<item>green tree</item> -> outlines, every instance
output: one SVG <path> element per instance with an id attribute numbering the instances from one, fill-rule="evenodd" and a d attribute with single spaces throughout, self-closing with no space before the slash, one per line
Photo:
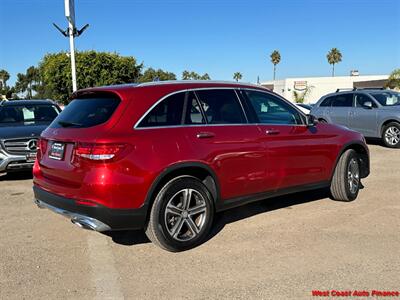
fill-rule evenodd
<path id="1" fill-rule="evenodd" d="M 390 75 L 386 84 L 384 85 L 387 87 L 393 89 L 399 89 L 400 91 L 400 69 L 395 69 Z"/>
<path id="2" fill-rule="evenodd" d="M 79 89 L 107 85 L 130 83 L 137 82 L 141 74 L 143 64 L 137 64 L 136 59 L 130 56 L 126 57 L 113 53 L 90 51 L 76 52 L 77 85 Z M 72 90 L 71 72 L 70 65 L 70 59 L 64 51 L 59 53 L 48 54 L 43 58 L 39 65 L 41 78 L 44 89 L 42 93 L 47 95 L 47 97 L 56 100 L 66 103 Z"/>
<path id="3" fill-rule="evenodd" d="M 281 56 L 278 50 L 274 50 L 271 54 L 270 57 L 274 67 L 273 68 L 273 80 L 275 80 L 276 76 L 276 65 L 280 63 L 281 59 Z"/>
<path id="4" fill-rule="evenodd" d="M 27 70 L 25 74 L 19 73 L 17 75 L 17 81 L 15 85 L 15 88 L 17 92 L 27 93 L 26 94 L 25 98 L 28 99 L 32 99 L 33 97 L 33 91 L 37 91 L 39 84 L 40 86 L 40 76 L 39 69 L 33 66 L 32 66 L 27 69 Z"/>
<path id="5" fill-rule="evenodd" d="M 9 80 L 10 76 L 10 75 L 6 70 L 2 69 L 0 71 L 0 92 L 5 91 L 7 88 L 7 81 Z"/>
<path id="6" fill-rule="evenodd" d="M 235 72 L 233 75 L 233 79 L 237 81 L 237 82 L 242 79 L 243 76 L 242 75 L 240 72 Z"/>
<path id="7" fill-rule="evenodd" d="M 208 73 L 202 74 L 204 75 L 199 75 L 198 73 L 191 71 L 184 70 L 182 74 L 182 80 L 209 80 L 211 79 Z"/>
<path id="8" fill-rule="evenodd" d="M 335 75 L 335 64 L 336 64 L 342 61 L 342 55 L 340 51 L 336 48 L 332 48 L 328 53 L 326 57 L 327 57 L 328 63 L 332 65 L 332 77 L 336 76 Z"/>
<path id="9" fill-rule="evenodd" d="M 156 70 L 152 68 L 148 68 L 139 78 L 138 82 L 151 82 L 156 80 L 161 81 L 172 80 L 176 80 L 176 76 L 174 73 L 161 70 L 161 69 Z"/>

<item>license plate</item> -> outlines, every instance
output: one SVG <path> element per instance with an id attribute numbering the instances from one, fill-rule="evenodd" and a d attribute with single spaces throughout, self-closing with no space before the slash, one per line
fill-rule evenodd
<path id="1" fill-rule="evenodd" d="M 34 162 L 36 158 L 36 154 L 37 154 L 35 151 L 34 153 L 30 153 L 26 155 L 26 158 L 27 162 Z"/>
<path id="2" fill-rule="evenodd" d="M 49 153 L 49 158 L 51 158 L 57 160 L 62 160 L 64 157 L 65 144 L 57 142 L 53 142 L 55 143 L 52 143 Z"/>

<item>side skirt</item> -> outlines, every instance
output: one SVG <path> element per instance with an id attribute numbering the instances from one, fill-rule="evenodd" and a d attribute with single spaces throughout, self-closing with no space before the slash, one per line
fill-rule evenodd
<path id="1" fill-rule="evenodd" d="M 324 188 L 330 187 L 330 181 L 324 181 L 316 183 L 291 187 L 283 189 L 261 193 L 234 198 L 225 200 L 221 200 L 217 203 L 216 210 L 218 212 L 226 210 L 243 205 L 254 202 L 267 199 L 284 195 L 289 194 Z"/>

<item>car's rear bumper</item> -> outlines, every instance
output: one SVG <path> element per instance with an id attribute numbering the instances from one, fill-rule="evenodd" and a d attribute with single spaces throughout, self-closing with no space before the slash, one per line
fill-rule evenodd
<path id="1" fill-rule="evenodd" d="M 104 231 L 117 230 L 140 229 L 144 228 L 147 212 L 147 206 L 143 206 L 138 209 L 113 209 L 100 205 L 90 206 L 77 204 L 75 200 L 63 197 L 46 191 L 37 186 L 33 186 L 35 202 L 40 208 L 46 208 L 54 212 L 62 215 L 70 219 L 75 224 L 83 228 L 102 232 Z"/>

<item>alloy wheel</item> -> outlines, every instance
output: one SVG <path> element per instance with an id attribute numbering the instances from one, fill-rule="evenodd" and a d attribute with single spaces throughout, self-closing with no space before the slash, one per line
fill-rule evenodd
<path id="1" fill-rule="evenodd" d="M 206 201 L 202 195 L 194 189 L 186 188 L 174 194 L 168 202 L 164 214 L 165 224 L 169 234 L 174 239 L 178 241 L 188 241 L 194 239 L 200 232 L 204 226 L 207 215 L 207 208 Z"/>
<path id="2" fill-rule="evenodd" d="M 394 126 L 391 126 L 387 128 L 385 132 L 385 139 L 388 144 L 392 146 L 396 146 L 400 141 L 400 129 Z"/>
<path id="3" fill-rule="evenodd" d="M 347 176 L 349 187 L 351 193 L 354 194 L 356 193 L 359 187 L 360 179 L 359 165 L 357 159 L 353 157 L 350 161 L 348 165 L 347 172 Z"/>

